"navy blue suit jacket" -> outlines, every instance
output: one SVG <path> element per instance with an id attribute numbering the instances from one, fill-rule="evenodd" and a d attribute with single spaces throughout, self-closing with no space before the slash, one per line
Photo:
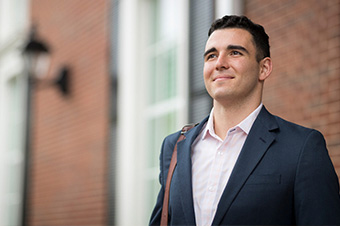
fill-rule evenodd
<path id="1" fill-rule="evenodd" d="M 299 126 L 272 115 L 263 107 L 254 124 L 247 138 L 221 198 L 212 225 L 340 225 L 340 203 L 338 178 L 328 154 L 323 136 L 317 131 Z M 192 189 L 191 152 L 191 145 L 200 132 L 208 117 L 197 126 L 186 133 L 186 139 L 178 143 L 177 165 L 171 182 L 169 205 L 169 225 L 195 225 L 195 219 Z M 154 210 L 151 217 L 150 225 L 160 225 L 162 205 L 167 174 L 174 146 L 180 134 L 178 132 L 165 138 L 162 147 L 160 157 L 160 179 L 161 187 Z"/>

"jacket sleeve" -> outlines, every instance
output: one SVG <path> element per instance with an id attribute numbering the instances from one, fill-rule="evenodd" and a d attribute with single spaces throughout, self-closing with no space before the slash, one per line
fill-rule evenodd
<path id="1" fill-rule="evenodd" d="M 295 216 L 297 225 L 340 225 L 340 208 L 339 185 L 338 178 L 335 171 L 327 150 L 324 138 L 318 131 L 312 130 L 306 139 L 305 144 L 302 148 L 296 173 L 294 193 L 295 207 Z"/>
<path id="2" fill-rule="evenodd" d="M 159 181 L 161 186 L 157 199 L 155 206 L 151 215 L 151 219 L 150 220 L 149 225 L 160 225 L 162 210 L 166 180 L 171 159 L 171 158 L 175 144 L 175 143 L 180 135 L 180 132 L 173 134 L 165 138 L 162 145 L 159 159 L 160 163 L 160 168 Z"/>

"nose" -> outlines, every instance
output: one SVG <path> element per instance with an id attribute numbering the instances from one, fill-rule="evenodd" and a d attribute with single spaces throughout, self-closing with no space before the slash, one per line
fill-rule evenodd
<path id="1" fill-rule="evenodd" d="M 216 70 L 224 70 L 229 68 L 229 64 L 227 56 L 224 55 L 226 54 L 221 54 L 217 57 L 219 58 L 217 59 L 215 67 L 216 67 Z"/>

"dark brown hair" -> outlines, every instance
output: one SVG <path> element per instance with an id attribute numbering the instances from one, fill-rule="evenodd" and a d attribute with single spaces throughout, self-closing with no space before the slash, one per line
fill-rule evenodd
<path id="1" fill-rule="evenodd" d="M 208 35 L 209 36 L 216 30 L 228 28 L 238 28 L 247 30 L 252 36 L 255 45 L 257 50 L 256 58 L 258 62 L 262 60 L 262 59 L 266 57 L 270 57 L 270 52 L 269 37 L 266 33 L 264 29 L 261 25 L 253 23 L 251 20 L 244 16 L 237 16 L 231 15 L 233 16 L 225 16 L 221 18 L 214 21 L 211 26 L 209 30 Z"/>

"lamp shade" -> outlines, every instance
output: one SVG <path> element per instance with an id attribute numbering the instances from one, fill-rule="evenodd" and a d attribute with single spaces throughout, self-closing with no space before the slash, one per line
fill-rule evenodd
<path id="1" fill-rule="evenodd" d="M 44 42 L 37 39 L 36 39 L 34 30 L 32 32 L 29 41 L 28 41 L 23 50 L 24 59 L 26 67 L 29 73 L 29 75 L 37 78 L 41 78 L 47 75 L 50 63 L 50 54 L 49 47 Z"/>

